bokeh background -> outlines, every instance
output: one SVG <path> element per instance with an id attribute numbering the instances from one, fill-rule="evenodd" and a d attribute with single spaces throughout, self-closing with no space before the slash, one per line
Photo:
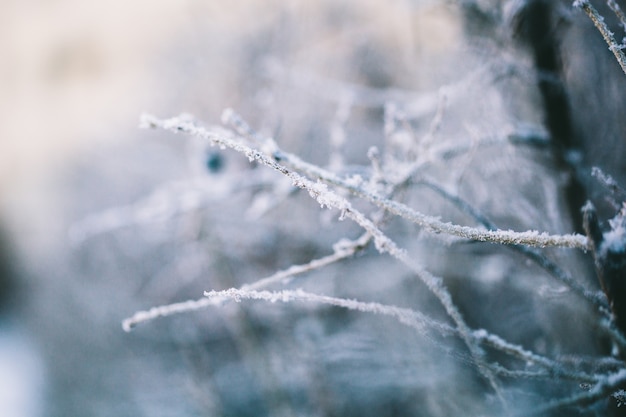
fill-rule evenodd
<path id="1" fill-rule="evenodd" d="M 232 106 L 241 112 L 260 105 L 268 83 L 268 62 L 276 58 L 281 65 L 317 76 L 380 87 L 411 88 L 420 87 L 434 89 L 433 80 L 446 70 L 437 60 L 459 46 L 460 28 L 452 10 L 432 2 L 395 2 L 382 6 L 374 2 L 326 4 L 292 1 L 235 1 L 225 5 L 210 1 L 109 3 L 105 4 L 64 1 L 27 3 L 6 1 L 2 3 L 2 116 L 1 191 L 4 212 L 18 215 L 11 222 L 32 231 L 41 225 L 41 216 L 54 217 L 55 201 L 63 200 L 62 192 L 48 183 L 63 176 L 69 160 L 85 160 L 85 153 L 117 146 L 131 146 L 141 140 L 143 134 L 135 129 L 141 112 L 146 111 L 165 115 L 189 112 L 208 122 L 217 122 L 222 109 Z M 56 222 L 43 221 L 49 228 Z M 36 210 L 26 216 L 24 210 Z"/>
<path id="2" fill-rule="evenodd" d="M 188 112 L 207 124 L 219 124 L 223 108 L 233 107 L 260 133 L 274 137 L 282 147 L 317 164 L 348 172 L 370 166 L 366 151 L 374 145 L 401 161 L 415 154 L 417 138 L 464 152 L 428 166 L 422 179 L 434 179 L 489 214 L 502 227 L 564 233 L 574 230 L 562 196 L 560 174 L 547 151 L 510 145 L 517 136 L 546 139 L 530 56 L 512 40 L 509 16 L 517 2 L 375 1 L 371 0 L 313 1 L 281 0 L 82 2 L 76 0 L 22 1 L 0 1 L 0 224 L 3 228 L 1 290 L 4 315 L 0 337 L 0 409 L 5 417 L 86 415 L 90 416 L 301 415 L 322 416 L 447 415 L 500 415 L 496 398 L 455 344 L 426 338 L 386 319 L 315 306 L 234 305 L 158 320 L 124 334 L 120 322 L 139 309 L 201 297 L 204 290 L 231 288 L 326 254 L 340 238 L 360 236 L 356 225 L 337 221 L 338 213 L 323 211 L 304 193 L 296 193 L 276 175 L 233 153 L 223 152 L 182 136 L 138 129 L 139 116 L 144 111 L 166 117 Z M 417 228 L 392 220 L 385 230 L 429 268 L 443 275 L 468 320 L 544 354 L 597 354 L 607 347 L 591 337 L 595 315 L 522 259 L 484 244 L 455 247 L 454 241 L 426 236 Z M 445 321 L 440 305 L 403 267 L 369 249 L 354 259 L 312 274 L 292 285 L 321 293 L 412 307 Z M 463 223 L 472 221 L 437 193 L 417 187 L 403 196 L 414 208 Z M 568 391 L 572 387 L 522 381 L 507 392 L 519 410 Z M 588 261 L 557 250 L 552 255 L 590 285 Z M 395 132 L 385 131 L 389 104 L 398 107 Z M 584 73 L 571 71 L 573 82 L 585 97 Z M 585 21 L 568 14 L 573 28 Z M 433 132 L 433 121 L 442 116 L 440 126 Z"/>
<path id="3" fill-rule="evenodd" d="M 321 161 L 328 156 L 328 133 L 345 87 L 334 87 L 331 81 L 378 88 L 423 89 L 432 94 L 443 80 L 445 56 L 459 46 L 460 29 L 452 10 L 432 2 L 381 2 L 234 1 L 190 1 L 87 2 L 63 1 L 0 3 L 0 119 L 0 210 L 4 234 L 6 326 L 6 360 L 2 359 L 2 408 L 7 416 L 72 415 L 193 415 L 199 413 L 241 415 L 272 410 L 258 397 L 269 382 L 244 383 L 250 372 L 237 358 L 254 348 L 254 342 L 230 359 L 210 390 L 202 373 L 215 366 L 199 365 L 190 355 L 206 360 L 205 337 L 198 337 L 195 323 L 183 336 L 159 329 L 150 337 L 123 334 L 119 322 L 139 308 L 201 296 L 203 290 L 234 285 L 299 261 L 306 261 L 339 234 L 316 234 L 305 213 L 277 224 L 238 225 L 250 200 L 240 195 L 207 211 L 171 220 L 118 228 L 78 242 L 71 239 L 71 228 L 94 213 L 135 204 L 166 182 L 206 176 L 206 150 L 194 148 L 181 138 L 137 129 L 139 117 L 144 110 L 165 116 L 188 112 L 207 122 L 217 123 L 224 107 L 234 107 L 265 132 L 287 138 L 282 142 L 291 150 Z M 368 145 L 380 139 L 382 118 L 377 117 L 375 129 L 354 124 L 359 133 L 352 162 L 364 160 Z M 236 171 L 247 165 L 236 157 L 224 156 L 224 170 Z M 360 117 L 366 122 L 383 113 L 380 99 Z M 232 334 L 223 329 L 208 334 L 209 340 L 233 340 Z M 218 353 L 229 349 L 214 341 Z M 163 198 L 176 201 L 175 190 Z M 192 344 L 170 338 L 196 340 Z"/>

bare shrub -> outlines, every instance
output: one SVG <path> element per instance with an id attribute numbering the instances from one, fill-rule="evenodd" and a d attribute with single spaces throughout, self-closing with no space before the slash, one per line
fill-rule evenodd
<path id="1" fill-rule="evenodd" d="M 265 25 L 236 58 L 243 68 L 228 81 L 241 85 L 235 109 L 224 110 L 219 125 L 202 122 L 187 114 L 165 119 L 143 114 L 140 126 L 158 130 L 158 149 L 144 143 L 126 166 L 140 167 L 150 149 L 161 163 L 145 163 L 147 182 L 127 191 L 127 202 L 70 219 L 71 246 L 52 272 L 64 285 L 43 280 L 30 315 L 47 318 L 54 326 L 38 324 L 40 339 L 49 343 L 54 386 L 53 414 L 66 415 L 101 400 L 94 415 L 425 415 L 619 415 L 626 380 L 623 295 L 624 213 L 622 147 L 604 161 L 601 147 L 624 140 L 623 131 L 611 126 L 599 145 L 588 135 L 602 124 L 583 115 L 601 113 L 610 103 L 623 110 L 624 98 L 600 94 L 588 109 L 581 104 L 588 86 L 577 71 L 593 64 L 596 49 L 573 48 L 579 33 L 609 36 L 590 2 L 576 2 L 601 30 L 568 3 L 529 1 L 446 2 L 443 6 L 399 1 L 381 9 L 367 2 L 326 3 L 310 11 L 309 21 L 286 7 L 281 19 Z M 623 48 L 608 36 L 608 59 L 619 70 Z M 607 84 L 625 82 L 612 71 L 595 75 L 601 92 Z M 428 28 L 416 49 L 401 28 L 419 28 Z M 111 188 L 116 190 L 133 175 L 118 174 Z M 607 2 L 610 11 L 625 25 L 615 2 Z M 84 194 L 93 193 L 95 181 L 86 181 Z M 606 120 L 620 124 L 617 109 Z M 376 27 L 388 18 L 388 33 Z"/>

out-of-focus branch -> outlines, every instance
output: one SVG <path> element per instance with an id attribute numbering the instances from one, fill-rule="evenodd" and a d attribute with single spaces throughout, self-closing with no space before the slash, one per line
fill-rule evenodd
<path id="1" fill-rule="evenodd" d="M 617 43 L 613 34 L 605 22 L 603 16 L 601 16 L 595 7 L 587 0 L 575 0 L 573 5 L 582 9 L 587 14 L 603 37 L 608 46 L 610 51 L 612 52 L 623 71 L 626 75 L 626 55 L 623 51 L 623 46 Z M 620 20 L 624 21 L 622 12 Z M 617 10 L 621 12 L 621 8 Z"/>

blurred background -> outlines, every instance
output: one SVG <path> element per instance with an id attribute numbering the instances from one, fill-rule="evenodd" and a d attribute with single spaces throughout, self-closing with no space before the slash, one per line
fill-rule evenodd
<path id="1" fill-rule="evenodd" d="M 333 88 L 331 81 L 373 87 L 435 91 L 446 66 L 423 65 L 445 57 L 457 45 L 460 29 L 451 10 L 431 2 L 395 1 L 384 5 L 374 1 L 311 2 L 303 1 L 140 1 L 86 2 L 64 0 L 48 2 L 0 2 L 0 216 L 3 232 L 2 304 L 6 310 L 2 338 L 0 407 L 6 417 L 61 415 L 208 415 L 246 415 L 260 399 L 247 391 L 243 378 L 251 372 L 232 358 L 234 369 L 224 371 L 213 389 L 205 388 L 207 378 L 198 376 L 207 369 L 188 356 L 206 357 L 202 347 L 208 340 L 234 339 L 223 329 L 201 336 L 173 334 L 162 328 L 146 335 L 123 334 L 120 321 L 142 307 L 200 297 L 205 289 L 226 287 L 257 278 L 297 260 L 304 262 L 339 235 L 307 236 L 306 211 L 290 225 L 237 225 L 249 202 L 248 196 L 214 203 L 220 210 L 196 210 L 168 221 L 148 220 L 148 224 L 116 226 L 93 237 L 71 239 L 71 229 L 90 215 L 140 202 L 165 183 L 207 177 L 206 149 L 198 149 L 181 138 L 137 129 L 139 117 L 145 110 L 165 117 L 186 111 L 209 123 L 217 122 L 224 107 L 234 107 L 265 132 L 286 137 L 282 144 L 321 162 L 328 154 L 326 137 L 344 87 Z M 382 119 L 378 116 L 376 131 L 361 126 L 355 159 L 364 160 L 367 147 L 380 136 Z M 237 171 L 248 164 L 229 156 L 213 156 L 220 169 Z M 379 99 L 367 112 L 380 112 L 385 99 Z M 330 98 L 311 90 L 321 82 Z M 176 189 L 164 198 L 176 201 Z M 276 248 L 296 245 L 283 254 Z M 185 332 L 199 333 L 194 323 Z M 219 177 L 211 187 L 220 192 Z M 251 391 L 268 384 L 252 383 Z"/>
<path id="2" fill-rule="evenodd" d="M 254 2 L 234 1 L 225 6 L 216 2 L 189 1 L 123 2 L 103 4 L 65 1 L 43 2 L 6 2 L 2 3 L 1 126 L 3 139 L 0 166 L 0 187 L 4 212 L 18 216 L 10 222 L 33 232 L 41 226 L 52 227 L 56 222 L 44 220 L 41 216 L 55 217 L 55 203 L 63 200 L 62 191 L 49 186 L 52 180 L 66 181 L 68 161 L 86 160 L 84 154 L 104 149 L 136 145 L 146 135 L 136 130 L 139 115 L 144 111 L 167 115 L 189 112 L 208 122 L 216 122 L 223 108 L 234 107 L 241 111 L 260 106 L 268 92 L 268 62 L 274 59 L 286 68 L 296 68 L 306 74 L 377 86 L 402 88 L 433 87 L 432 81 L 445 67 L 422 64 L 457 47 L 460 27 L 450 22 L 452 11 L 433 2 L 399 1 L 383 6 L 367 1 L 355 6 L 348 1 L 332 5 L 293 1 Z"/>
<path id="3" fill-rule="evenodd" d="M 367 150 L 373 145 L 401 160 L 416 153 L 416 137 L 463 152 L 429 166 L 424 178 L 435 178 L 493 216 L 502 228 L 537 229 L 559 234 L 573 230 L 563 198 L 558 171 L 545 150 L 519 150 L 507 141 L 522 131 L 546 139 L 530 57 L 512 42 L 506 25 L 514 2 L 477 2 L 340 0 L 122 1 L 4 1 L 0 5 L 0 296 L 3 313 L 0 335 L 0 408 L 4 417 L 67 416 L 261 416 L 500 415 L 496 398 L 463 356 L 385 319 L 312 306 L 232 305 L 159 320 L 124 334 L 120 322 L 139 309 L 202 297 L 203 290 L 231 288 L 330 253 L 334 241 L 359 237 L 360 229 L 323 210 L 270 171 L 250 164 L 239 155 L 217 150 L 179 135 L 137 129 L 142 111 L 166 117 L 188 112 L 207 124 L 218 124 L 223 108 L 233 107 L 260 133 L 274 137 L 281 147 L 315 163 L 347 171 L 369 165 Z M 419 260 L 445 277 L 469 319 L 542 353 L 596 353 L 604 348 L 578 329 L 593 325 L 587 306 L 574 304 L 554 286 L 537 282 L 538 270 L 517 268 L 526 262 L 480 244 L 455 250 L 454 242 L 425 237 L 417 228 L 391 222 L 387 231 Z M 314 273 L 293 285 L 317 292 L 411 307 L 445 320 L 439 304 L 405 269 L 369 248 L 359 257 Z M 469 219 L 440 196 L 422 190 L 407 192 L 407 202 L 426 212 L 463 222 Z M 546 399 L 563 388 L 523 382 L 509 393 L 519 408 Z M 579 270 L 577 261 L 557 251 L 555 257 Z M 469 290 L 458 285 L 471 276 L 477 285 Z M 389 133 L 389 114 L 396 114 L 394 133 Z M 488 305 L 475 306 L 475 298 L 488 296 Z M 444 121 L 433 131 L 434 121 L 442 115 Z M 546 293 L 555 309 L 544 307 Z M 562 316 L 575 317 L 564 326 Z"/>

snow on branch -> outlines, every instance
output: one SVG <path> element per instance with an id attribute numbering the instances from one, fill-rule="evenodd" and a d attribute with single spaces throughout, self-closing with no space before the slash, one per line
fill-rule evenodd
<path id="1" fill-rule="evenodd" d="M 123 326 L 125 331 L 130 331 L 138 324 L 158 318 L 220 305 L 227 300 L 232 300 L 238 302 L 242 300 L 262 300 L 270 302 L 309 302 L 339 307 L 362 312 L 389 316 L 423 334 L 434 331 L 441 336 L 459 336 L 458 330 L 447 324 L 433 319 L 412 309 L 372 302 L 364 302 L 357 300 L 316 294 L 301 290 L 263 291 L 255 290 L 250 288 L 261 288 L 268 285 L 266 278 L 240 289 L 233 288 L 222 291 L 206 291 L 205 298 L 156 307 L 146 311 L 139 312 L 124 321 Z M 518 359 L 525 363 L 539 366 L 542 371 L 512 371 L 496 364 L 485 364 L 496 373 L 503 375 L 522 377 L 554 377 L 573 380 L 590 384 L 599 382 L 600 377 L 580 372 L 567 370 L 563 365 L 550 359 L 533 352 L 527 351 L 520 346 L 509 343 L 498 336 L 481 329 L 472 332 L 468 335 L 477 343 L 485 345 Z"/>
<path id="2" fill-rule="evenodd" d="M 547 404 L 546 408 L 591 402 L 616 390 L 626 377 L 619 373 L 612 375 L 591 374 L 569 369 L 561 362 L 544 357 L 507 341 L 484 330 L 474 330 L 468 326 L 442 280 L 425 269 L 381 230 L 379 222 L 356 209 L 339 191 L 344 190 L 371 203 L 381 209 L 379 219 L 387 212 L 412 222 L 429 231 L 479 241 L 511 245 L 516 248 L 533 249 L 523 253 L 590 301 L 601 307 L 605 305 L 605 301 L 574 281 L 571 277 L 531 247 L 557 246 L 589 250 L 592 243 L 586 235 L 552 235 L 535 231 L 518 232 L 499 230 L 477 211 L 468 206 L 461 208 L 472 213 L 482 228 L 457 225 L 418 212 L 403 204 L 391 199 L 392 192 L 381 195 L 371 181 L 356 181 L 352 178 L 345 178 L 301 159 L 280 149 L 271 138 L 265 138 L 258 134 L 239 116 L 232 109 L 223 113 L 223 121 L 231 130 L 218 127 L 204 128 L 199 126 L 186 115 L 164 120 L 148 115 L 141 116 L 142 127 L 160 128 L 177 133 L 184 133 L 206 141 L 211 145 L 234 150 L 259 163 L 273 169 L 290 179 L 294 186 L 304 190 L 323 207 L 338 209 L 342 218 L 347 218 L 358 224 L 366 232 L 355 241 L 341 241 L 334 245 L 332 254 L 301 265 L 296 265 L 238 289 L 205 292 L 206 298 L 157 307 L 137 313 L 123 322 L 126 332 L 139 323 L 161 317 L 220 304 L 227 300 L 253 299 L 274 302 L 315 302 L 365 312 L 389 316 L 417 330 L 422 334 L 434 329 L 439 335 L 459 337 L 467 347 L 471 361 L 499 398 L 505 409 L 506 403 L 496 376 L 524 377 L 528 378 L 551 377 L 578 381 L 592 386 L 591 391 Z M 372 241 L 380 253 L 387 253 L 411 270 L 438 299 L 454 325 L 439 322 L 411 309 L 371 302 L 366 302 L 305 292 L 301 290 L 263 291 L 268 286 L 289 281 L 295 276 L 324 267 L 353 255 Z M 487 361 L 486 348 L 499 351 L 526 363 L 526 369 L 511 369 Z M 400 178 L 387 183 L 393 189 L 408 181 L 415 169 L 411 169 Z M 374 165 L 376 154 L 369 155 Z"/>
<path id="3" fill-rule="evenodd" d="M 591 175 L 598 180 L 601 185 L 609 191 L 614 199 L 617 199 L 613 203 L 614 207 L 619 210 L 618 200 L 621 201 L 626 198 L 626 190 L 623 189 L 613 177 L 605 173 L 598 167 L 592 167 Z"/>
<path id="4" fill-rule="evenodd" d="M 203 298 L 204 299 L 193 300 L 189 300 L 177 303 L 153 307 L 148 310 L 135 312 L 132 316 L 123 320 L 122 327 L 124 331 L 129 332 L 139 324 L 156 319 L 157 318 L 170 316 L 175 314 L 186 313 L 202 309 L 212 305 L 218 305 L 220 300 Z"/>
<path id="5" fill-rule="evenodd" d="M 225 299 L 230 299 L 236 302 L 244 300 L 260 300 L 275 303 L 308 302 L 329 305 L 367 313 L 378 314 L 391 317 L 403 324 L 413 328 L 421 334 L 433 330 L 442 336 L 459 336 L 458 330 L 445 323 L 432 319 L 425 315 L 412 309 L 383 304 L 375 302 L 363 302 L 358 300 L 322 295 L 300 290 L 260 291 L 232 288 L 227 290 L 219 291 L 205 291 L 206 300 L 216 301 L 212 304 L 219 304 Z M 562 364 L 540 355 L 526 350 L 519 346 L 508 342 L 498 336 L 481 329 L 472 332 L 468 335 L 477 343 L 487 345 L 506 354 L 523 361 L 527 364 L 540 366 L 544 371 L 522 371 L 537 377 L 556 377 L 590 384 L 601 382 L 601 377 L 582 372 L 570 371 L 564 368 Z M 489 369 L 493 369 L 500 373 L 510 374 L 515 372 L 494 364 L 485 364 Z"/>
<path id="6" fill-rule="evenodd" d="M 438 218 L 421 213 L 401 203 L 384 197 L 351 180 L 342 178 L 334 173 L 304 161 L 297 156 L 284 151 L 271 141 L 273 158 L 307 175 L 347 190 L 356 195 L 365 199 L 379 207 L 416 224 L 434 233 L 443 233 L 471 240 L 509 245 L 521 245 L 539 247 L 549 247 L 547 246 L 574 248 L 585 250 L 590 248 L 586 237 L 578 234 L 552 235 L 544 232 L 534 231 L 517 232 L 510 230 L 487 230 L 454 224 L 442 221 Z M 251 130 L 240 117 L 230 109 L 226 109 L 222 118 L 226 122 L 238 127 L 240 133 L 246 132 L 250 135 Z"/>
<path id="7" fill-rule="evenodd" d="M 365 232 L 362 236 L 355 240 L 351 241 L 343 239 L 333 245 L 334 252 L 330 255 L 316 259 L 304 264 L 297 265 L 293 265 L 284 270 L 278 271 L 268 277 L 260 279 L 250 284 L 244 285 L 241 289 L 250 291 L 262 289 L 277 283 L 287 283 L 296 276 L 319 269 L 331 264 L 350 257 L 367 245 L 371 239 L 371 235 Z M 136 312 L 133 316 L 128 318 L 123 321 L 122 326 L 127 333 L 139 324 L 162 317 L 199 310 L 213 305 L 217 305 L 224 300 L 201 298 L 203 299 L 191 300 L 154 307 L 148 310 Z"/>
<path id="8" fill-rule="evenodd" d="M 573 4 L 574 7 L 581 8 L 588 16 L 601 34 L 605 41 L 609 47 L 609 49 L 614 55 L 622 70 L 626 75 L 626 55 L 623 50 L 624 49 L 623 45 L 618 44 L 613 34 L 605 22 L 604 18 L 590 2 L 589 0 L 576 0 Z M 621 22 L 621 24 L 624 24 L 624 16 L 616 3 L 609 1 L 609 4 L 617 15 Z M 611 4 L 612 2 L 615 7 L 614 8 Z"/>
<path id="9" fill-rule="evenodd" d="M 392 240 L 381 231 L 375 223 L 358 210 L 354 209 L 349 201 L 327 186 L 333 185 L 346 189 L 359 196 L 392 213 L 418 224 L 431 231 L 448 234 L 469 239 L 504 244 L 539 246 L 557 246 L 588 249 L 587 237 L 580 235 L 551 235 L 535 231 L 519 232 L 496 230 L 485 230 L 443 222 L 436 218 L 419 213 L 404 205 L 369 190 L 365 187 L 343 179 L 319 167 L 305 162 L 279 149 L 273 141 L 267 141 L 257 135 L 242 120 L 237 120 L 237 132 L 246 136 L 240 137 L 218 128 L 208 130 L 197 126 L 186 118 L 182 117 L 165 120 L 160 120 L 150 116 L 143 116 L 142 121 L 143 126 L 158 127 L 175 132 L 182 132 L 208 140 L 213 145 L 230 148 L 244 154 L 251 161 L 256 161 L 269 167 L 290 178 L 294 186 L 304 189 L 323 207 L 335 208 L 341 211 L 342 217 L 352 219 L 369 234 L 380 252 L 389 254 L 405 265 L 419 277 L 439 300 L 448 314 L 454 322 L 457 330 L 467 346 L 475 364 L 497 394 L 499 390 L 494 373 L 483 359 L 484 353 L 465 322 L 440 278 L 425 270 Z M 234 112 L 226 112 L 225 121 L 234 118 Z M 246 140 L 260 146 L 263 150 L 244 144 Z M 318 179 L 315 182 L 307 176 Z M 296 171 L 304 172 L 304 176 Z"/>
<path id="10" fill-rule="evenodd" d="M 623 30 L 626 31 L 626 17 L 621 9 L 621 8 L 615 0 L 607 0 L 607 4 L 615 14 L 617 17 Z"/>
<path id="11" fill-rule="evenodd" d="M 547 415 L 548 412 L 570 406 L 576 406 L 578 407 L 588 405 L 618 392 L 622 386 L 626 383 L 626 367 L 614 373 L 605 376 L 592 386 L 590 390 L 585 392 L 549 402 L 533 410 L 525 411 L 524 415 Z"/>
<path id="12" fill-rule="evenodd" d="M 583 298 L 600 308 L 601 311 L 605 311 L 608 306 L 606 298 L 602 292 L 592 290 L 576 280 L 566 271 L 555 262 L 551 260 L 537 248 L 519 245 L 507 246 L 512 250 L 522 254 L 549 273 L 553 277 L 571 289 Z M 488 230 L 497 230 L 496 225 L 483 213 L 458 196 L 447 191 L 433 181 L 422 179 L 419 183 L 429 188 L 449 201 L 457 207 L 464 213 L 471 217 Z"/>
<path id="13" fill-rule="evenodd" d="M 226 298 L 239 302 L 244 299 L 255 300 L 262 300 L 274 303 L 279 302 L 286 303 L 296 301 L 310 302 L 335 306 L 362 312 L 385 315 L 392 317 L 423 334 L 426 330 L 434 330 L 443 335 L 453 335 L 458 332 L 449 325 L 432 319 L 421 313 L 411 309 L 373 302 L 366 302 L 350 299 L 321 295 L 300 290 L 260 291 L 233 288 L 223 291 L 207 291 L 203 294 L 210 300 L 215 299 L 220 300 Z"/>
<path id="14" fill-rule="evenodd" d="M 220 134 L 197 126 L 186 117 L 177 117 L 165 120 L 161 120 L 149 115 L 143 115 L 141 119 L 141 127 L 159 127 L 169 131 L 187 134 L 208 140 L 213 145 L 232 149 L 247 156 L 250 162 L 256 161 L 273 169 L 290 178 L 294 186 L 305 190 L 323 207 L 340 209 L 342 217 L 351 219 L 371 235 L 379 252 L 389 254 L 409 268 L 429 289 L 439 300 L 448 314 L 454 322 L 479 370 L 500 398 L 501 403 L 505 403 L 494 375 L 484 364 L 483 353 L 480 348 L 470 336 L 470 330 L 441 280 L 425 270 L 378 228 L 375 223 L 353 207 L 347 200 L 328 188 L 326 184 L 319 182 L 315 182 L 293 171 L 261 151 L 251 147 L 225 134 Z"/>

